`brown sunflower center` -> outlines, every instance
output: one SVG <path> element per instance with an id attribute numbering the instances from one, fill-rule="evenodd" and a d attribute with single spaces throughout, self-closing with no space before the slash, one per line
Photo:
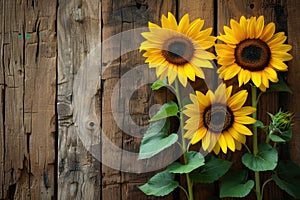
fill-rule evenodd
<path id="1" fill-rule="evenodd" d="M 203 114 L 204 124 L 204 126 L 208 129 L 213 133 L 217 134 L 221 133 L 226 130 L 232 126 L 234 120 L 234 116 L 231 110 L 226 105 L 220 104 L 215 104 L 211 106 L 206 108 Z"/>
<path id="2" fill-rule="evenodd" d="M 162 54 L 166 60 L 170 63 L 177 65 L 182 65 L 188 63 L 192 58 L 194 54 L 194 46 L 191 41 L 186 38 L 182 37 L 175 37 L 167 40 L 165 42 L 163 46 Z"/>
<path id="3" fill-rule="evenodd" d="M 236 46 L 235 51 L 235 55 L 236 63 L 244 69 L 246 69 L 250 71 L 260 71 L 264 69 L 264 68 L 268 66 L 270 60 L 271 54 L 270 48 L 268 46 L 265 42 L 259 39 L 247 39 L 242 41 Z"/>

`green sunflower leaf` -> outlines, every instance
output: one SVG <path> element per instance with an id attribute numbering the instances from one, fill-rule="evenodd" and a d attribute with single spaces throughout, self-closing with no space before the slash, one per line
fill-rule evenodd
<path id="1" fill-rule="evenodd" d="M 249 153 L 244 154 L 242 158 L 242 161 L 245 166 L 254 171 L 263 171 L 272 170 L 276 167 L 278 159 L 278 155 L 277 150 L 268 144 L 264 143 L 260 143 L 258 147 L 258 153 L 255 157 L 253 154 Z"/>
<path id="2" fill-rule="evenodd" d="M 276 174 L 272 174 L 272 178 L 279 187 L 295 198 L 300 199 L 300 189 L 299 191 L 300 185 L 300 167 L 296 164 L 291 161 L 280 161 L 278 164 L 277 168 L 275 170 Z"/>
<path id="3" fill-rule="evenodd" d="M 178 173 L 182 174 L 184 173 L 188 173 L 201 166 L 204 165 L 204 157 L 198 152 L 193 151 L 189 151 L 188 153 L 187 151 L 187 164 L 183 165 L 178 162 L 175 162 L 169 165 L 167 169 L 169 172 L 174 173 Z"/>
<path id="4" fill-rule="evenodd" d="M 149 158 L 155 155 L 174 144 L 178 139 L 178 135 L 174 133 L 170 134 L 169 136 L 168 131 L 168 130 L 170 126 L 170 122 L 168 121 L 166 122 L 161 120 L 161 121 L 156 122 L 151 125 L 146 132 L 143 138 L 141 143 L 140 148 L 138 159 L 144 159 Z"/>
<path id="5" fill-rule="evenodd" d="M 167 86 L 168 84 L 167 85 L 167 80 L 165 79 L 163 80 L 158 80 L 153 83 L 151 87 L 151 88 L 153 91 L 158 90 L 163 87 Z"/>
<path id="6" fill-rule="evenodd" d="M 287 92 L 292 94 L 292 91 L 287 84 L 280 74 L 278 74 L 278 79 L 280 80 L 276 83 L 270 82 L 270 86 L 268 90 L 266 91 L 275 92 Z"/>
<path id="7" fill-rule="evenodd" d="M 247 182 L 248 172 L 245 170 L 235 170 L 237 171 L 232 171 L 232 172 L 224 176 L 224 177 L 221 184 L 220 194 L 220 198 L 229 197 L 239 197 L 239 198 L 247 196 L 251 191 L 254 185 L 254 181 L 252 180 L 248 180 Z"/>
<path id="8" fill-rule="evenodd" d="M 196 182 L 203 183 L 212 183 L 217 180 L 221 177 L 228 171 L 232 164 L 232 163 L 226 160 L 220 159 L 210 155 L 207 155 L 205 158 L 205 165 L 201 166 L 199 172 L 194 174 L 191 174 L 191 179 Z"/>
<path id="9" fill-rule="evenodd" d="M 153 116 L 150 120 L 150 122 L 156 121 L 162 119 L 172 116 L 176 116 L 178 112 L 178 107 L 176 103 L 172 101 L 171 101 L 169 102 L 168 102 L 164 104 L 163 105 L 159 110 L 156 115 Z"/>
<path id="10" fill-rule="evenodd" d="M 139 189 L 147 195 L 162 196 L 168 195 L 170 193 L 179 186 L 179 182 L 175 181 L 174 182 L 175 174 L 170 173 L 166 170 L 164 171 L 159 173 L 154 176 L 145 184 L 139 187 Z"/>

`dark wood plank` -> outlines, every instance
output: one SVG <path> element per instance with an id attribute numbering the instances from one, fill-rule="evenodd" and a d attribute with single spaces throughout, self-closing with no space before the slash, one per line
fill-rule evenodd
<path id="1" fill-rule="evenodd" d="M 294 94 L 288 96 L 286 103 L 288 110 L 294 113 L 294 117 L 293 138 L 289 146 L 290 152 L 290 158 L 294 161 L 300 166 L 300 158 L 299 154 L 300 152 L 299 143 L 300 139 L 300 135 L 298 131 L 300 127 L 300 111 L 299 98 L 300 93 L 299 82 L 300 72 L 299 68 L 300 60 L 299 56 L 300 46 L 300 39 L 298 33 L 300 25 L 299 18 L 300 13 L 299 12 L 300 5 L 298 1 L 294 0 L 287 0 L 287 16 L 288 38 L 288 43 L 293 46 L 291 53 L 294 57 L 293 60 L 288 63 L 289 68 L 288 75 L 288 83 Z M 285 98 L 286 96 L 282 97 Z"/>
<path id="2" fill-rule="evenodd" d="M 189 0 L 185 1 L 179 1 L 178 9 L 179 19 L 185 14 L 189 14 L 190 18 L 190 22 L 198 18 L 205 20 L 204 24 L 203 29 L 214 28 L 214 19 L 215 15 L 214 10 L 215 4 L 214 6 L 214 1 L 196 0 Z M 218 81 L 215 74 L 216 72 L 216 66 L 215 69 L 203 69 L 205 76 L 205 80 L 200 79 L 196 79 L 195 83 L 190 82 L 194 89 L 205 93 L 209 87 L 212 90 Z M 218 194 L 215 190 L 214 184 L 195 184 L 193 189 L 194 193 L 194 199 L 208 199 Z M 182 176 L 181 183 L 186 189 L 186 181 L 185 176 Z M 199 145 L 195 145 L 192 147 L 195 151 L 199 150 Z M 181 199 L 185 199 L 185 196 L 183 192 L 181 192 Z M 213 35 L 216 30 L 213 30 L 212 35 Z"/>
<path id="3" fill-rule="evenodd" d="M 286 1 L 252 1 L 244 0 L 240 1 L 236 0 L 219 0 L 218 3 L 218 32 L 224 33 L 223 28 L 224 25 L 229 26 L 231 17 L 232 18 L 238 21 L 243 14 L 246 17 L 263 15 L 265 18 L 265 24 L 273 21 L 276 25 L 276 32 L 281 31 L 287 31 L 286 28 L 287 24 L 286 17 Z M 278 93 L 266 93 L 268 94 L 263 94 L 258 106 L 258 119 L 262 121 L 267 124 L 269 123 L 269 117 L 266 112 L 275 113 L 279 110 L 280 103 L 279 105 L 280 98 Z M 282 191 L 272 183 L 266 187 L 264 193 L 264 197 L 268 199 L 282 199 L 283 195 Z M 241 152 L 240 155 L 236 154 L 232 155 L 232 160 L 236 163 L 240 163 L 239 161 L 242 154 Z M 271 174 L 265 173 L 261 173 L 262 181 L 267 179 Z M 253 192 L 244 199 L 252 199 L 256 197 Z M 250 136 L 247 140 L 248 146 L 252 147 L 252 139 Z M 263 133 L 259 133 L 259 139 L 261 142 L 265 138 Z M 233 79 L 230 83 L 235 84 L 237 89 L 237 79 Z M 235 167 L 241 167 L 243 164 L 239 164 Z M 250 178 L 254 176 L 251 173 Z"/>
<path id="4" fill-rule="evenodd" d="M 112 36 L 121 33 L 122 40 L 116 46 L 115 51 L 109 51 L 109 49 L 103 46 L 102 60 L 103 62 L 102 66 L 105 71 L 102 75 L 103 93 L 102 102 L 102 126 L 103 134 L 119 148 L 133 153 L 138 151 L 141 138 L 146 129 L 142 131 L 138 127 L 146 127 L 149 118 L 148 113 L 149 109 L 153 103 L 161 102 L 166 100 L 166 93 L 154 101 L 149 86 L 144 86 L 140 88 L 135 88 L 139 82 L 145 81 L 149 77 L 154 75 L 149 72 L 145 64 L 145 69 L 136 74 L 126 77 L 126 73 L 139 67 L 144 64 L 144 59 L 138 49 L 139 43 L 143 40 L 139 32 L 128 38 L 127 34 L 122 32 L 129 30 L 148 26 L 148 21 L 160 24 L 161 15 L 165 14 L 169 11 L 175 13 L 175 1 L 163 1 L 159 0 L 151 1 L 105 1 L 103 3 L 102 15 L 103 13 L 103 42 Z M 114 163 L 123 167 L 121 170 L 103 165 L 102 171 L 103 175 L 103 190 L 102 199 L 110 199 L 114 193 L 114 199 L 153 199 L 153 197 L 149 197 L 142 193 L 137 187 L 147 182 L 153 173 L 134 174 L 142 171 L 144 167 L 136 160 L 137 158 L 125 153 L 114 153 L 109 144 L 103 142 L 102 157 L 104 159 L 112 158 Z M 112 97 L 113 89 L 119 87 L 119 97 Z M 122 54 L 120 51 L 135 46 L 133 51 Z M 120 124 L 118 125 L 113 115 L 117 113 Z M 134 91 L 133 97 L 128 96 L 130 91 Z M 130 118 L 133 120 L 136 125 L 129 123 Z M 134 173 L 121 172 L 126 169 Z M 112 61 L 111 66 L 107 66 L 108 61 Z M 168 196 L 163 199 L 170 199 Z M 118 83 L 121 79 L 122 82 Z"/>

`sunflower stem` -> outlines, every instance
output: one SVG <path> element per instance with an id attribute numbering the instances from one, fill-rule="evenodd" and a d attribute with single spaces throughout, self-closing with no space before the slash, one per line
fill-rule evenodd
<path id="1" fill-rule="evenodd" d="M 255 191 L 257 199 L 258 200 L 262 200 L 260 185 L 260 178 L 259 171 L 254 171 L 255 177 Z M 255 157 L 258 153 L 258 139 L 257 128 L 256 126 L 252 126 L 253 132 L 253 154 Z M 256 108 L 257 109 L 258 98 L 257 97 L 257 89 L 255 86 L 251 86 L 252 98 L 252 107 Z M 255 111 L 252 115 L 253 118 L 256 119 L 257 119 L 257 111 Z"/>
<path id="2" fill-rule="evenodd" d="M 184 163 L 187 164 L 187 154 L 188 150 L 186 146 L 186 142 L 184 136 L 184 123 L 182 111 L 182 106 L 180 97 L 180 93 L 179 88 L 178 81 L 179 80 L 175 79 L 175 93 L 177 98 L 179 109 L 180 126 L 182 142 L 182 147 L 183 153 Z M 193 184 L 190 178 L 189 173 L 186 173 L 186 177 L 188 189 L 188 200 L 193 200 Z"/>

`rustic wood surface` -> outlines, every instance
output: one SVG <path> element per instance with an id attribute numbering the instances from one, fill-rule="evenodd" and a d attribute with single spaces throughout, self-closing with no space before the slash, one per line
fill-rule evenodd
<path id="1" fill-rule="evenodd" d="M 178 189 L 166 197 L 158 198 L 146 196 L 137 187 L 145 183 L 156 172 L 140 173 L 124 172 L 107 166 L 99 161 L 111 162 L 115 165 L 128 166 L 141 172 L 145 163 L 133 162 L 129 154 L 112 151 L 104 139 L 109 139 L 115 147 L 132 152 L 138 152 L 141 137 L 144 131 L 128 125 L 128 114 L 138 126 L 148 126 L 149 110 L 153 104 L 161 104 L 175 97 L 170 91 L 164 90 L 152 92 L 148 84 L 137 89 L 131 97 L 129 103 L 126 95 L 145 77 L 154 78 L 154 71 L 146 68 L 136 76 L 121 79 L 126 73 L 143 64 L 145 60 L 137 49 L 123 54 L 122 52 L 132 40 L 133 46 L 144 40 L 138 32 L 131 39 L 121 32 L 148 26 L 148 21 L 160 24 L 161 15 L 171 11 L 178 19 L 188 12 L 191 20 L 198 18 L 206 19 L 204 28 L 213 27 L 213 35 L 223 33 L 223 26 L 228 25 L 231 18 L 239 20 L 240 16 L 265 16 L 265 23 L 275 21 L 277 31 L 285 31 L 288 36 L 288 43 L 293 45 L 291 53 L 295 58 L 288 63 L 289 71 L 283 74 L 294 94 L 263 94 L 259 108 L 258 117 L 264 122 L 270 122 L 266 112 L 276 113 L 280 107 L 295 113 L 292 143 L 278 146 L 281 159 L 291 159 L 300 165 L 300 135 L 297 131 L 300 127 L 300 106 L 296 103 L 300 97 L 299 85 L 300 69 L 299 47 L 300 43 L 298 31 L 300 27 L 300 3 L 296 0 L 190 0 L 183 1 L 167 0 L 73 0 L 41 1 L 0 0 L 0 8 L 1 65 L 0 72 L 0 199 L 92 199 L 115 200 L 146 199 L 185 199 L 183 193 Z M 194 189 L 195 199 L 218 199 L 220 182 L 207 185 L 197 185 Z M 291 199 L 272 182 L 267 185 L 264 195 L 266 200 Z M 214 70 L 204 70 L 209 80 L 205 83 L 199 79 L 192 84 L 195 89 L 206 88 L 214 88 L 217 78 L 214 74 Z M 239 161 L 242 152 L 219 156 L 236 162 L 233 169 L 243 166 Z M 113 48 L 100 45 L 116 34 L 120 34 L 117 43 L 112 44 Z M 120 95 L 116 98 L 111 96 L 116 88 Z M 117 123 L 114 114 L 115 110 L 121 125 Z M 255 199 L 252 192 L 246 199 Z M 237 86 L 237 79 L 229 82 Z M 146 166 L 153 166 L 152 160 Z M 184 183 L 185 178 L 177 179 Z M 247 142 L 251 146 L 251 138 Z"/>
<path id="2" fill-rule="evenodd" d="M 55 113 L 56 83 L 57 42 L 56 35 L 56 2 L 51 2 L 46 0 L 38 1 L 6 1 L 2 0 L 0 4 L 1 16 L 0 14 L 1 26 L 0 32 L 1 38 L 0 103 L 0 199 L 51 199 L 55 198 L 56 167 L 55 158 L 55 150 L 56 132 L 55 127 L 56 117 Z"/>

